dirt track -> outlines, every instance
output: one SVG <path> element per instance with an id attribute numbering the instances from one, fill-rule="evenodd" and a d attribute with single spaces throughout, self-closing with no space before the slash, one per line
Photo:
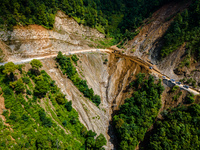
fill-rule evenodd
<path id="1" fill-rule="evenodd" d="M 164 78 L 171 82 L 169 77 L 167 75 L 163 74 L 157 69 L 154 68 L 150 69 L 149 67 L 153 66 L 152 65 L 151 63 L 143 61 L 143 60 L 135 56 L 131 56 L 125 55 L 116 50 L 110 49 L 85 49 L 87 50 L 72 51 L 64 53 L 62 54 L 69 55 L 79 53 L 96 52 L 103 52 L 112 53 L 116 53 L 117 56 L 130 59 L 131 60 L 146 68 L 150 72 L 158 75 L 159 78 L 163 78 L 164 75 L 166 77 Z M 38 59 L 39 60 L 49 58 L 55 57 L 58 55 L 56 54 L 52 55 L 50 55 L 41 57 L 37 57 L 24 59 L 20 61 L 13 62 L 13 63 L 18 64 L 26 63 L 29 62 L 34 59 Z M 174 82 L 173 83 L 178 86 L 184 90 L 185 90 L 194 94 L 195 95 L 199 95 L 200 93 L 197 91 L 191 88 L 184 88 L 182 84 L 180 85 L 179 85 Z M 0 63 L 0 65 L 3 65 L 7 63 L 8 62 L 3 62 L 5 63 Z"/>

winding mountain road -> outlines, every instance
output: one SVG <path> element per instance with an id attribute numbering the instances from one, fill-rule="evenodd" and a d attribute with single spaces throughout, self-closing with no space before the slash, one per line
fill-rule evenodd
<path id="1" fill-rule="evenodd" d="M 180 85 L 175 82 L 170 81 L 170 78 L 167 76 L 163 74 L 158 70 L 154 68 L 150 69 L 149 67 L 153 66 L 152 65 L 151 63 L 147 62 L 146 62 L 143 60 L 139 58 L 134 56 L 130 56 L 123 54 L 122 54 L 116 50 L 110 49 L 85 49 L 87 50 L 70 51 L 62 54 L 68 55 L 80 53 L 97 52 L 102 52 L 113 53 L 117 53 L 119 55 L 123 55 L 121 56 L 126 57 L 143 66 L 148 70 L 151 70 L 149 71 L 156 74 L 160 77 L 163 78 L 164 75 L 164 79 L 168 80 L 168 82 L 173 82 L 171 83 L 178 86 L 182 89 L 185 90 L 194 94 L 195 95 L 199 95 L 200 93 L 194 89 L 190 88 L 185 88 L 184 85 L 180 84 Z M 35 57 L 31 58 L 23 59 L 19 61 L 13 61 L 14 64 L 20 64 L 27 63 L 33 60 L 33 59 L 37 59 L 39 60 L 55 57 L 58 55 L 56 54 L 52 55 L 51 55 L 40 57 Z M 5 63 L 0 63 L 0 66 L 5 64 L 9 62 L 3 62 Z"/>

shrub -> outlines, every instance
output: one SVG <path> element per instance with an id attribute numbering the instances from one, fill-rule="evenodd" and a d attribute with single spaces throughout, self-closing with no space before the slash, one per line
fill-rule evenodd
<path id="1" fill-rule="evenodd" d="M 22 120 L 27 121 L 29 120 L 29 116 L 27 114 L 23 114 L 21 118 Z"/>
<path id="2" fill-rule="evenodd" d="M 108 60 L 107 58 L 106 58 L 103 63 L 103 64 L 107 64 Z"/>
<path id="3" fill-rule="evenodd" d="M 74 117 L 70 120 L 71 124 L 76 124 L 77 123 L 77 119 Z"/>

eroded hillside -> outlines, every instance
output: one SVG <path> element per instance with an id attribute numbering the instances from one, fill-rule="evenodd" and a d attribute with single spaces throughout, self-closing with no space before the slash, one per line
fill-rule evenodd
<path id="1" fill-rule="evenodd" d="M 192 1 L 187 1 L 189 2 L 183 2 L 185 3 L 179 2 L 180 3 L 175 2 L 168 4 L 162 7 L 154 13 L 153 13 L 152 17 L 149 18 L 144 21 L 144 25 L 143 25 L 137 30 L 140 30 L 139 34 L 132 40 L 128 42 L 124 47 L 128 50 L 124 51 L 129 55 L 135 55 L 147 61 L 149 60 L 155 64 L 159 68 L 161 72 L 168 75 L 169 77 L 177 79 L 181 78 L 183 77 L 178 77 L 174 72 L 174 70 L 181 61 L 183 56 L 185 52 L 184 45 L 179 49 L 168 56 L 162 60 L 160 60 L 160 52 L 163 42 L 162 38 L 172 22 L 174 18 L 177 14 L 178 13 L 183 11 L 190 6 L 191 2 Z"/>
<path id="2" fill-rule="evenodd" d="M 3 45 L 7 45 L 8 49 L 6 52 L 9 57 L 7 57 L 8 62 L 9 61 L 19 60 L 23 57 L 27 57 L 42 56 L 46 55 L 55 54 L 59 51 L 65 52 L 70 51 L 81 49 L 87 49 L 90 47 L 87 45 L 96 45 L 95 40 L 100 40 L 104 39 L 104 35 L 99 32 L 95 29 L 86 26 L 80 25 L 72 18 L 66 15 L 62 11 L 58 11 L 55 18 L 55 21 L 53 30 L 48 30 L 41 26 L 37 25 L 22 26 L 18 26 L 14 27 L 13 31 L 8 31 L 4 29 L 0 32 L 0 40 L 6 44 Z"/>
<path id="3" fill-rule="evenodd" d="M 110 134 L 113 134 L 112 130 L 112 126 L 110 126 L 110 122 L 113 118 L 111 116 L 114 110 L 118 109 L 119 105 L 123 103 L 125 97 L 128 97 L 127 87 L 131 79 L 133 79 L 138 72 L 149 73 L 148 69 L 142 66 L 127 58 L 120 57 L 113 54 L 101 53 L 89 53 L 87 54 L 78 54 L 79 59 L 77 67 L 77 70 L 81 78 L 86 79 L 89 87 L 93 89 L 95 94 L 101 95 L 101 103 L 98 109 L 93 103 L 83 96 L 83 95 L 74 85 L 70 79 L 69 79 L 56 67 L 54 59 L 49 59 L 43 60 L 43 69 L 47 71 L 47 72 L 56 83 L 63 93 L 66 94 L 66 98 L 72 101 L 73 107 L 78 111 L 80 120 L 87 128 L 92 130 L 99 134 L 103 133 L 109 142 L 106 149 L 113 149 L 113 143 L 114 137 Z M 107 63 L 106 58 L 108 61 Z"/>

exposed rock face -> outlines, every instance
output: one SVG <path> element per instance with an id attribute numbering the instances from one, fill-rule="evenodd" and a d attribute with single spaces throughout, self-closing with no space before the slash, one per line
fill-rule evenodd
<path id="1" fill-rule="evenodd" d="M 10 55 L 12 55 L 9 59 L 10 61 L 14 60 L 18 58 L 19 59 L 22 57 L 28 57 L 45 55 L 57 53 L 59 51 L 65 52 L 67 51 L 71 51 L 79 49 L 86 49 L 90 47 L 86 46 L 92 43 L 88 38 L 94 38 L 92 39 L 100 38 L 104 38 L 104 35 L 100 33 L 95 29 L 94 29 L 80 25 L 72 18 L 69 17 L 60 11 L 59 10 L 55 18 L 54 30 L 48 30 L 44 28 L 41 26 L 35 25 L 31 25 L 24 27 L 15 27 L 13 31 L 1 31 L 0 34 L 0 40 L 4 41 L 10 48 Z"/>
<path id="2" fill-rule="evenodd" d="M 184 51 L 177 50 L 176 52 L 172 53 L 172 54 L 161 61 L 160 62 L 160 58 L 159 54 L 163 43 L 162 39 L 165 33 L 173 20 L 177 13 L 182 11 L 184 10 L 190 5 L 191 1 L 186 2 L 188 3 L 178 3 L 174 2 L 164 6 L 154 13 L 151 18 L 150 18 L 145 21 L 145 25 L 139 28 L 140 32 L 133 40 L 129 41 L 127 45 L 126 46 L 127 50 L 126 53 L 130 55 L 135 55 L 145 60 L 149 60 L 155 64 L 157 65 L 161 72 L 168 75 L 169 77 L 177 79 L 179 77 L 178 76 L 174 74 L 174 70 L 175 66 L 179 63 L 182 55 L 183 55 Z M 132 52 L 135 51 L 134 53 Z"/>
<path id="3" fill-rule="evenodd" d="M 55 60 L 51 59 L 42 60 L 43 64 L 43 68 L 51 77 L 55 81 L 58 86 L 66 96 L 67 100 L 72 100 L 73 106 L 78 112 L 80 121 L 89 129 L 93 130 L 98 134 L 102 133 L 106 138 L 108 142 L 107 146 L 105 148 L 109 150 L 114 148 L 114 144 L 116 143 L 115 138 L 110 125 L 110 121 L 112 120 L 112 114 L 114 110 L 118 109 L 118 107 L 123 101 L 127 97 L 132 95 L 126 91 L 127 86 L 139 72 L 147 73 L 148 70 L 127 58 L 120 58 L 112 54 L 91 53 L 89 54 L 79 54 L 79 59 L 77 69 L 80 77 L 87 80 L 89 88 L 93 88 L 95 94 L 101 95 L 101 103 L 98 109 L 98 107 L 88 99 L 83 96 L 83 95 L 66 76 L 64 76 L 60 70 L 55 67 Z M 108 59 L 108 63 L 104 64 L 105 59 Z"/>

